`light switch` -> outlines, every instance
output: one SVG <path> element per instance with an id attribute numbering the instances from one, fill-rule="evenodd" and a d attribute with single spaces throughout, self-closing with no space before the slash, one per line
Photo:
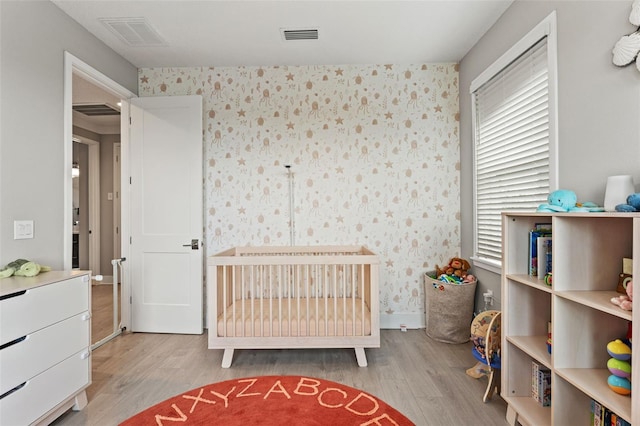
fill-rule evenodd
<path id="1" fill-rule="evenodd" d="M 29 239 L 34 238 L 34 224 L 33 220 L 15 220 L 14 223 L 14 239 Z"/>

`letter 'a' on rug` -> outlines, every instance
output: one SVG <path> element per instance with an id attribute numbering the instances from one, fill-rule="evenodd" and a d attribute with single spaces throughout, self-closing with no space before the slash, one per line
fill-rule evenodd
<path id="1" fill-rule="evenodd" d="M 257 377 L 235 379 L 199 387 L 168 399 L 143 411 L 121 423 L 121 426 L 160 425 L 207 425 L 244 426 L 259 425 L 263 426 L 288 425 L 304 426 L 321 425 L 341 425 L 402 426 L 415 425 L 408 418 L 381 400 L 363 391 L 331 381 L 301 376 L 261 376 Z"/>

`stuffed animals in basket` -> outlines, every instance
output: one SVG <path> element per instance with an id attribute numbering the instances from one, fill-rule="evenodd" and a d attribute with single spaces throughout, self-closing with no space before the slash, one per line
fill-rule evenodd
<path id="1" fill-rule="evenodd" d="M 633 281 L 628 281 L 626 288 L 626 295 L 622 295 L 612 298 L 611 301 L 614 304 L 620 307 L 621 309 L 629 311 L 632 310 L 633 300 Z"/>
<path id="2" fill-rule="evenodd" d="M 441 268 L 436 264 L 436 279 L 447 282 L 458 283 L 464 282 L 465 283 L 472 283 L 476 281 L 475 277 L 468 272 L 470 269 L 470 263 L 465 259 L 457 257 L 452 257 L 449 261 L 447 265 Z"/>

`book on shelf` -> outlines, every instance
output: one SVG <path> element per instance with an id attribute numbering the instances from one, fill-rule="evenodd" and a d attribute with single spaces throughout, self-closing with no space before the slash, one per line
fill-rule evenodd
<path id="1" fill-rule="evenodd" d="M 597 401 L 591 399 L 590 408 L 590 426 L 631 426 L 631 424 L 601 404 Z"/>
<path id="2" fill-rule="evenodd" d="M 552 235 L 545 235 L 537 238 L 537 279 L 543 280 L 546 274 L 552 272 Z"/>
<path id="3" fill-rule="evenodd" d="M 538 243 L 537 241 L 539 237 L 546 237 L 551 236 L 552 232 L 551 223 L 537 223 L 533 229 L 529 231 L 529 253 L 528 261 L 529 259 L 528 271 L 529 275 L 536 277 L 538 276 L 538 268 L 539 264 L 538 253 Z"/>
<path id="4" fill-rule="evenodd" d="M 551 373 L 550 369 L 543 366 L 536 361 L 532 361 L 532 371 L 531 390 L 531 394 L 535 401 L 540 405 L 546 407 L 551 405 Z"/>

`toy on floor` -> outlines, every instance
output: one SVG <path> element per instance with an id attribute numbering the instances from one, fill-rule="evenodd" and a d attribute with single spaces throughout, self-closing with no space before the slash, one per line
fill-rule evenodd
<path id="1" fill-rule="evenodd" d="M 31 261 L 23 259 L 18 259 L 14 261 L 7 264 L 4 268 L 0 269 L 0 278 L 6 278 L 12 276 L 17 276 L 32 277 L 37 275 L 41 272 L 46 272 L 51 270 L 50 267 L 41 265 Z"/>
<path id="2" fill-rule="evenodd" d="M 605 209 L 591 202 L 577 203 L 577 197 L 574 191 L 561 189 L 560 190 L 556 190 L 550 193 L 547 199 L 548 203 L 542 204 L 538 206 L 537 211 L 544 212 L 601 212 Z"/>
<path id="3" fill-rule="evenodd" d="M 466 374 L 476 379 L 477 379 L 484 376 L 488 376 L 490 373 L 490 367 L 485 363 L 478 361 L 474 366 L 466 370 Z"/>
<path id="4" fill-rule="evenodd" d="M 627 198 L 627 204 L 619 204 L 615 206 L 615 210 L 619 212 L 640 212 L 640 193 L 630 194 Z"/>
<path id="5" fill-rule="evenodd" d="M 631 311 L 633 304 L 633 280 L 629 280 L 626 286 L 626 295 L 622 295 L 611 298 L 611 302 L 619 307 L 624 310 Z"/>
<path id="6" fill-rule="evenodd" d="M 475 378 L 479 378 L 484 375 L 488 376 L 488 384 L 482 401 L 486 402 L 490 399 L 495 391 L 500 392 L 500 374 L 501 362 L 500 358 L 501 324 L 501 311 L 490 310 L 482 312 L 475 317 L 471 325 L 471 335 L 470 339 L 473 344 L 472 350 L 472 354 L 478 363 L 466 371 L 468 375 Z"/>

